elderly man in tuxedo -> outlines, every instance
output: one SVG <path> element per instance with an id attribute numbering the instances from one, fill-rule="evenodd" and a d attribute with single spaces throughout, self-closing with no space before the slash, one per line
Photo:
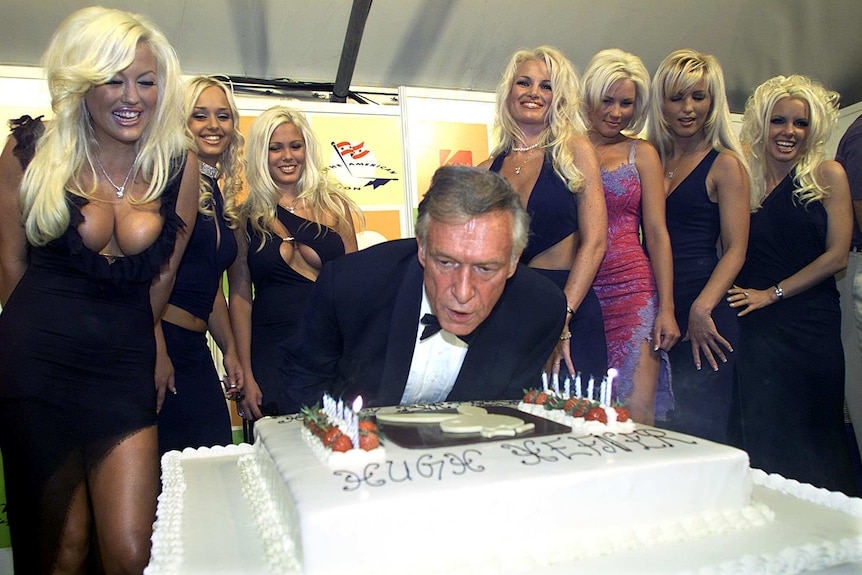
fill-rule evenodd
<path id="1" fill-rule="evenodd" d="M 528 240 L 529 218 L 516 194 L 505 180 L 493 172 L 465 166 L 443 166 L 434 173 L 430 188 L 419 205 L 415 239 L 390 241 L 334 260 L 324 267 L 307 304 L 298 334 L 284 345 L 283 384 L 302 405 L 315 403 L 324 391 L 351 400 L 361 394 L 366 406 L 519 398 L 524 388 L 540 386 L 542 370 L 561 334 L 567 306 L 561 289 L 517 261 Z"/>

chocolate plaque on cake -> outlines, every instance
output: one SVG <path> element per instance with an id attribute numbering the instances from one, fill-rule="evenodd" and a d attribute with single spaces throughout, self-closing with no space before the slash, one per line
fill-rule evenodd
<path id="1" fill-rule="evenodd" d="M 412 449 L 420 449 L 498 441 L 515 437 L 535 437 L 571 433 L 570 427 L 510 407 L 497 405 L 483 405 L 481 409 L 486 410 L 489 415 L 500 415 L 502 420 L 520 420 L 523 424 L 510 426 L 505 430 L 496 429 L 488 434 L 486 430 L 471 432 L 452 432 L 444 431 L 447 422 L 451 422 L 465 415 L 454 408 L 448 409 L 424 410 L 420 408 L 396 408 L 376 413 L 377 426 L 386 439 L 402 447 Z"/>

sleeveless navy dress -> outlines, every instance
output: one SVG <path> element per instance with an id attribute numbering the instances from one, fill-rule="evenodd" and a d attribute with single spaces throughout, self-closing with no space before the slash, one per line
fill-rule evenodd
<path id="1" fill-rule="evenodd" d="M 527 266 L 531 260 L 578 230 L 578 214 L 575 196 L 554 171 L 551 157 L 546 153 L 540 173 L 529 197 L 526 209 L 530 216 L 529 241 L 519 260 Z M 585 383 L 591 375 L 598 383 L 606 374 L 608 367 L 608 359 L 603 318 L 598 298 L 592 286 L 569 323 L 571 333 L 570 350 L 573 363 Z M 563 289 L 571 270 L 550 270 L 533 268 Z M 505 153 L 495 158 L 490 168 L 494 172 L 500 172 Z M 561 379 L 568 374 L 565 365 L 561 365 Z"/>
<path id="2" fill-rule="evenodd" d="M 345 254 L 344 242 L 338 233 L 333 229 L 305 219 L 278 206 L 276 215 L 292 239 L 279 238 L 273 235 L 264 239 L 248 225 L 250 239 L 248 249 L 248 264 L 253 286 L 251 359 L 254 376 L 263 394 L 263 409 L 268 414 L 297 413 L 302 406 L 300 401 L 293 398 L 281 373 L 282 355 L 278 348 L 297 331 L 305 302 L 315 282 L 300 274 L 286 263 L 279 250 L 281 241 L 290 241 L 310 247 L 317 253 L 323 264 Z"/>
<path id="3" fill-rule="evenodd" d="M 162 325 L 168 354 L 173 364 L 177 394 L 167 393 L 159 415 L 159 448 L 161 453 L 192 447 L 232 444 L 230 417 L 221 385 L 206 338 L 206 332 L 195 332 L 163 320 Z M 229 229 L 224 216 L 224 202 L 216 180 L 203 174 L 212 191 L 212 216 L 198 212 L 194 229 L 179 267 L 169 303 L 207 322 L 224 273 L 237 255 L 237 244 L 233 231 Z"/>
<path id="4" fill-rule="evenodd" d="M 666 217 L 673 255 L 675 317 L 683 336 L 687 333 L 690 308 L 708 281 L 719 260 L 720 217 L 718 204 L 709 199 L 706 183 L 707 175 L 719 154 L 718 150 L 711 150 L 700 163 L 677 187 L 668 197 L 666 203 Z M 728 363 L 719 363 L 719 370 L 715 373 L 704 360 L 702 370 L 695 369 L 690 341 L 679 341 L 669 353 L 674 401 L 674 408 L 667 420 L 656 425 L 722 443 L 728 443 L 728 423 L 733 388 L 736 353 L 727 353 Z M 711 314 L 719 334 L 727 340 L 735 350 L 738 346 L 738 324 L 735 312 L 723 297 Z"/>
<path id="5" fill-rule="evenodd" d="M 740 341 L 737 367 L 742 446 L 749 454 L 752 466 L 831 490 L 839 490 L 853 496 L 856 492 L 843 413 L 845 371 L 840 329 L 841 313 L 835 279 L 831 276 L 811 288 L 740 318 Z M 740 286 L 767 290 L 797 272 L 824 253 L 828 215 L 822 203 L 816 201 L 803 206 L 795 197 L 792 172 L 766 197 L 761 209 L 752 215 L 747 260 L 737 280 Z"/>

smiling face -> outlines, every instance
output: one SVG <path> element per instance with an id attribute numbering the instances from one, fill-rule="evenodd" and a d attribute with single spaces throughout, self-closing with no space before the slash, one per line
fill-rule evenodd
<path id="1" fill-rule="evenodd" d="M 549 109 L 553 100 L 553 94 L 550 76 L 546 65 L 542 60 L 531 59 L 523 62 L 518 66 L 508 98 L 508 107 L 513 120 L 520 125 L 531 124 L 541 126 L 546 122 Z"/>
<path id="2" fill-rule="evenodd" d="M 619 136 L 620 132 L 628 127 L 634 115 L 634 108 L 637 94 L 634 82 L 628 79 L 623 79 L 615 81 L 603 96 L 597 107 L 591 111 L 589 119 L 593 130 L 604 139 L 611 140 Z"/>
<path id="3" fill-rule="evenodd" d="M 807 102 L 800 98 L 786 97 L 776 101 L 769 119 L 766 147 L 767 158 L 775 162 L 784 163 L 788 162 L 793 163 L 797 162 L 805 149 L 810 130 L 810 110 Z"/>
<path id="4" fill-rule="evenodd" d="M 158 103 L 157 66 L 155 57 L 147 44 L 139 42 L 134 60 L 128 67 L 117 73 L 105 83 L 91 87 L 84 96 L 84 101 L 91 118 L 96 140 L 103 147 L 112 141 L 127 144 L 132 144 L 138 141 L 151 121 Z"/>
<path id="5" fill-rule="evenodd" d="M 300 132 L 295 125 L 288 123 L 282 123 L 274 130 L 269 143 L 268 162 L 270 175 L 277 186 L 286 191 L 293 191 L 304 169 L 305 163 L 306 147 L 305 142 Z"/>
<path id="6" fill-rule="evenodd" d="M 688 138 L 702 134 L 703 127 L 708 117 L 711 107 L 712 99 L 707 89 L 705 80 L 701 79 L 689 90 L 681 92 L 667 94 L 662 104 L 663 115 L 668 124 L 672 134 L 680 138 Z"/>
<path id="7" fill-rule="evenodd" d="M 512 256 L 512 232 L 513 218 L 510 212 L 498 210 L 481 215 L 460 224 L 446 224 L 433 219 L 429 220 L 425 245 L 419 239 L 419 260 L 424 269 L 425 289 L 429 303 L 442 328 L 456 335 L 466 335 L 472 333 L 490 314 L 502 294 L 507 279 L 515 273 L 516 261 Z"/>
<path id="8" fill-rule="evenodd" d="M 211 86 L 206 88 L 200 93 L 188 122 L 188 126 L 195 139 L 200 159 L 211 166 L 215 166 L 221 156 L 229 146 L 234 132 L 234 122 L 230 107 L 225 94 L 219 86 Z"/>

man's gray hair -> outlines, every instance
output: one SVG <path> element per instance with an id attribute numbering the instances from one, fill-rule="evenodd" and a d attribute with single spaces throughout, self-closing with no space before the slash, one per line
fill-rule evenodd
<path id="1" fill-rule="evenodd" d="M 496 211 L 509 212 L 512 216 L 512 258 L 518 258 L 528 242 L 529 216 L 521 204 L 521 199 L 504 178 L 498 174 L 484 169 L 461 165 L 450 165 L 438 168 L 434 174 L 429 188 L 418 207 L 418 216 L 415 230 L 417 237 L 424 246 L 427 236 L 428 226 L 431 219 L 448 224 L 459 224 L 479 216 Z"/>

